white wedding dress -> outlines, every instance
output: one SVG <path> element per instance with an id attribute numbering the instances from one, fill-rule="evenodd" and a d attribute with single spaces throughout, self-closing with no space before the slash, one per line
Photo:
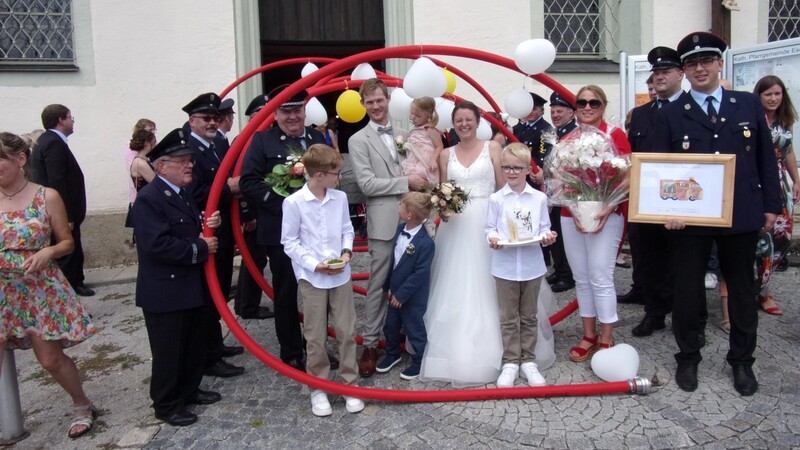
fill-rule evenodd
<path id="1" fill-rule="evenodd" d="M 502 364 L 503 349 L 494 279 L 490 271 L 492 253 L 485 238 L 484 229 L 487 218 L 488 198 L 495 190 L 495 176 L 487 142 L 476 161 L 469 167 L 463 167 L 456 158 L 454 147 L 449 148 L 448 179 L 454 180 L 469 192 L 469 203 L 462 213 L 454 215 L 448 222 L 441 222 L 435 238 L 435 254 L 432 267 L 430 296 L 424 320 L 428 337 L 421 368 L 420 379 L 449 381 L 456 387 L 481 385 L 496 381 Z M 535 361 L 541 370 L 554 363 L 553 336 L 548 317 L 556 311 L 554 296 L 543 279 L 538 304 L 538 318 L 539 328 Z"/>

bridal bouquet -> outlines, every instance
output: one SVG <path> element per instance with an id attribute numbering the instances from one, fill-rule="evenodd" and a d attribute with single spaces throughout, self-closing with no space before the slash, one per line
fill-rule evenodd
<path id="1" fill-rule="evenodd" d="M 291 153 L 287 158 L 285 163 L 274 166 L 271 173 L 267 174 L 263 181 L 271 187 L 273 191 L 281 196 L 286 197 L 299 190 L 305 183 L 305 168 L 301 161 L 300 163 L 301 153 Z"/>
<path id="2" fill-rule="evenodd" d="M 463 212 L 469 199 L 469 193 L 464 190 L 464 188 L 452 180 L 441 183 L 430 189 L 432 207 L 438 214 L 441 219 L 446 222 L 454 215 Z"/>
<path id="3" fill-rule="evenodd" d="M 590 222 L 594 215 L 607 205 L 613 205 L 623 202 L 628 194 L 628 185 L 625 181 L 630 168 L 630 160 L 628 155 L 621 155 L 608 135 L 591 126 L 582 125 L 556 144 L 544 162 L 545 169 L 549 175 L 547 182 L 548 195 L 554 203 L 567 207 L 571 213 L 588 226 L 583 227 L 588 231 L 592 231 L 595 227 L 591 226 Z"/>

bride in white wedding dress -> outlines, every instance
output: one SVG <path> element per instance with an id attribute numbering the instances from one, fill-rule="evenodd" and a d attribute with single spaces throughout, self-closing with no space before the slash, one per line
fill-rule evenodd
<path id="1" fill-rule="evenodd" d="M 503 348 L 494 279 L 491 274 L 491 251 L 485 237 L 484 228 L 487 219 L 488 199 L 503 178 L 499 168 L 501 148 L 496 142 L 477 140 L 476 133 L 479 121 L 479 109 L 469 101 L 456 104 L 453 114 L 454 127 L 461 140 L 459 144 L 442 152 L 439 163 L 442 180 L 454 180 L 469 192 L 469 203 L 462 213 L 452 216 L 448 222 L 441 221 L 435 240 L 436 248 L 431 274 L 431 288 L 427 310 L 424 319 L 428 338 L 419 379 L 449 381 L 456 387 L 482 385 L 495 381 L 501 371 Z M 547 318 L 555 311 L 555 301 L 547 284 L 543 279 L 538 302 L 538 318 L 539 326 L 536 350 L 536 362 L 540 370 L 552 364 L 555 359 L 552 329 Z"/>

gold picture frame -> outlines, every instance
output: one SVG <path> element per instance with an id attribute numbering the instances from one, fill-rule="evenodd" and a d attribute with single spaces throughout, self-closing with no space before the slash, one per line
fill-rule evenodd
<path id="1" fill-rule="evenodd" d="M 729 154 L 701 154 L 645 153 L 637 152 L 631 154 L 629 222 L 662 224 L 673 218 L 681 219 L 688 225 L 712 227 L 731 227 L 733 219 L 733 199 L 736 156 Z"/>

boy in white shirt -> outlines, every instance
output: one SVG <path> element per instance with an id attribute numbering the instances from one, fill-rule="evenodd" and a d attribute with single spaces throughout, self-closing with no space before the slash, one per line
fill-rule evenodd
<path id="1" fill-rule="evenodd" d="M 327 336 L 328 310 L 337 338 L 340 359 L 339 374 L 346 384 L 354 384 L 358 378 L 358 367 L 356 357 L 355 328 L 356 318 L 352 291 L 350 262 L 354 231 L 350 220 L 346 193 L 335 189 L 339 182 L 342 160 L 340 153 L 325 144 L 314 144 L 301 157 L 308 182 L 298 191 L 287 197 L 283 204 L 283 210 L 281 242 L 287 255 L 291 258 L 303 305 L 307 359 L 306 370 L 311 375 L 325 379 L 329 377 L 330 365 L 325 346 Z M 311 394 L 312 412 L 317 416 L 327 416 L 333 413 L 325 391 L 315 390 Z M 361 412 L 365 406 L 363 400 L 345 396 L 346 410 L 353 413 Z"/>
<path id="2" fill-rule="evenodd" d="M 505 186 L 490 196 L 486 229 L 486 235 L 491 248 L 497 250 L 493 253 L 491 271 L 495 278 L 504 350 L 502 359 L 503 365 L 497 381 L 498 387 L 512 387 L 521 369 L 530 386 L 541 386 L 546 384 L 534 360 L 538 326 L 537 315 L 537 300 L 542 278 L 546 272 L 542 249 L 532 239 L 541 237 L 542 246 L 555 243 L 556 233 L 551 230 L 546 195 L 527 184 L 526 179 L 531 170 L 531 155 L 528 147 L 520 143 L 513 143 L 505 147 L 501 155 L 501 166 L 506 182 Z M 532 241 L 532 245 L 503 246 L 501 242 L 521 242 Z"/>

